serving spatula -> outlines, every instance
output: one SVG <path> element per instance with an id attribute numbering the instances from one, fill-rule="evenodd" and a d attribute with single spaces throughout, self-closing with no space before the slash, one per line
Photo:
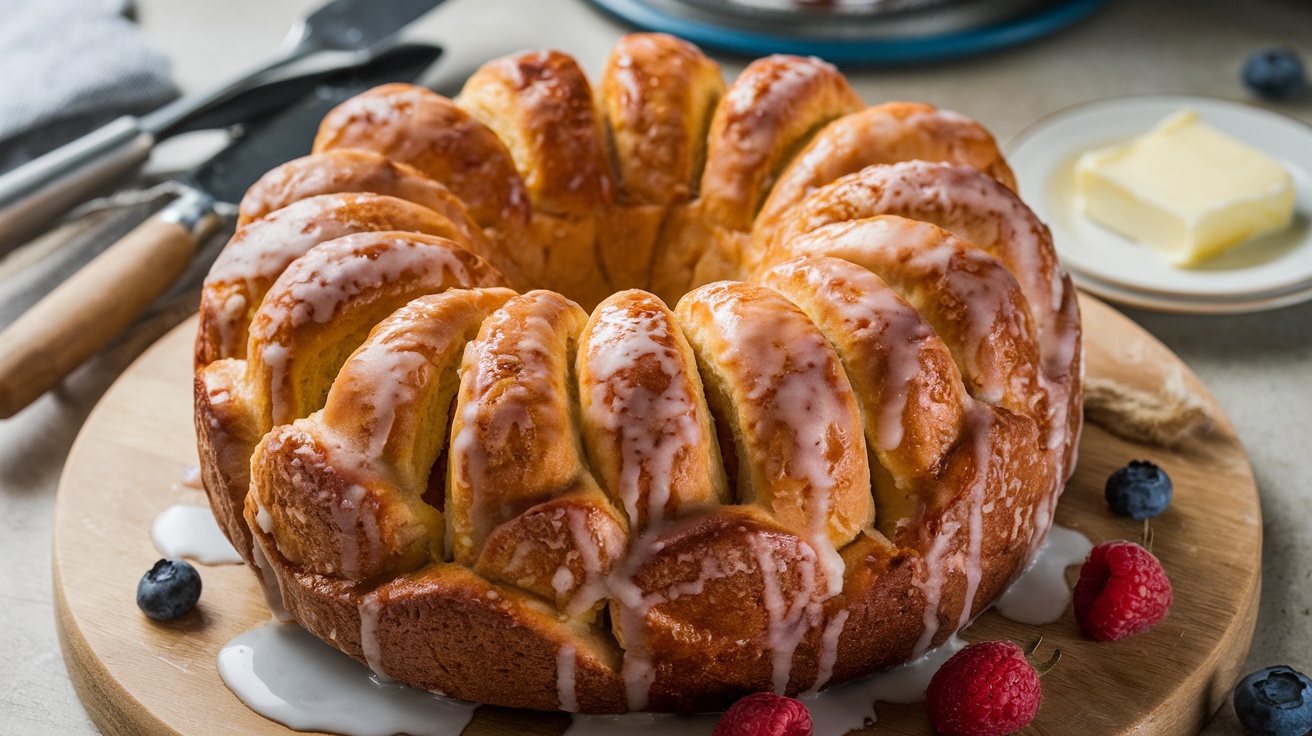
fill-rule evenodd
<path id="1" fill-rule="evenodd" d="M 415 80 L 442 53 L 436 46 L 408 45 L 393 48 L 370 64 L 324 81 L 299 101 L 248 129 L 235 141 L 204 164 L 176 179 L 183 192 L 176 200 L 115 243 L 0 332 L 0 418 L 9 417 L 29 404 L 120 333 L 186 270 L 200 242 L 218 229 L 220 208 L 235 213 L 237 203 L 248 187 L 270 168 L 309 153 L 318 124 L 326 113 L 345 99 L 385 82 Z"/>

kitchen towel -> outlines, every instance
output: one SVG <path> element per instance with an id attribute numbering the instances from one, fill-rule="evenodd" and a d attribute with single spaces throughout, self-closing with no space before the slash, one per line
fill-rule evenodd
<path id="1" fill-rule="evenodd" d="M 0 173 L 10 169 L 125 114 L 143 113 L 161 106 L 177 94 L 170 80 L 168 58 L 152 47 L 128 16 L 132 0 L 0 0 L 0 142 Z"/>

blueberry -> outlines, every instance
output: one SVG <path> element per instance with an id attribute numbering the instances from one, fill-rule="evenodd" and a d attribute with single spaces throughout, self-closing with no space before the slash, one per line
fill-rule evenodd
<path id="1" fill-rule="evenodd" d="M 1168 507 L 1172 498 L 1172 484 L 1168 475 L 1160 468 L 1151 462 L 1135 460 L 1114 472 L 1107 480 L 1105 488 L 1106 500 L 1114 513 L 1137 520 L 1156 517 Z"/>
<path id="2" fill-rule="evenodd" d="M 170 620 L 186 614 L 194 608 L 201 594 L 202 583 L 199 575 L 193 565 L 181 560 L 161 559 L 141 578 L 137 590 L 137 605 L 150 618 L 158 620 Z"/>
<path id="3" fill-rule="evenodd" d="M 1277 100 L 1285 99 L 1298 93 L 1305 85 L 1305 71 L 1301 59 L 1294 50 L 1286 47 L 1275 47 L 1254 52 L 1247 57 L 1243 67 L 1242 76 L 1245 86 L 1254 94 L 1264 99 Z"/>
<path id="4" fill-rule="evenodd" d="M 1243 678 L 1235 688 L 1233 708 L 1249 736 L 1303 736 L 1312 730 L 1312 679 L 1286 666 L 1275 666 L 1255 672 Z"/>

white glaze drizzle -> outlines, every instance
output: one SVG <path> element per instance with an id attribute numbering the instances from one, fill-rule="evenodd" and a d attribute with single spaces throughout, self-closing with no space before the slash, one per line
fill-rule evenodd
<path id="1" fill-rule="evenodd" d="M 843 585 L 844 563 L 829 535 L 829 518 L 835 479 L 826 444 L 829 437 L 837 434 L 857 443 L 864 443 L 859 417 L 842 399 L 852 393 L 833 349 L 804 314 L 772 315 L 773 319 L 752 319 L 743 314 L 750 302 L 727 290 L 705 296 L 724 344 L 718 357 L 720 362 L 747 380 L 742 399 L 759 406 L 768 403 L 764 420 L 752 429 L 761 436 L 770 436 L 778 425 L 793 438 L 794 447 L 780 471 L 807 484 L 804 496 L 805 512 L 810 526 L 805 536 L 824 571 L 828 598 L 840 593 Z M 750 483 L 770 483 L 765 479 L 749 477 Z M 833 378 L 842 386 L 831 388 L 826 383 Z"/>
<path id="2" fill-rule="evenodd" d="M 253 291 L 257 279 L 272 281 L 295 260 L 316 244 L 357 231 L 359 224 L 349 214 L 350 206 L 356 198 L 330 194 L 300 200 L 247 224 L 238 231 L 216 260 L 205 280 L 206 284 L 242 281 Z"/>
<path id="3" fill-rule="evenodd" d="M 695 404 L 684 375 L 686 370 L 679 352 L 659 340 L 671 340 L 669 317 L 657 312 L 643 316 L 621 306 L 607 304 L 598 309 L 589 335 L 586 358 L 593 385 L 585 419 L 618 439 L 620 468 L 617 493 L 635 532 L 642 531 L 638 522 L 645 510 L 647 524 L 660 524 L 670 497 L 676 462 L 681 453 L 693 454 L 706 439 L 697 420 Z M 640 361 L 653 361 L 669 380 L 663 391 L 656 395 L 633 381 L 630 370 Z M 648 492 L 645 507 L 639 508 L 644 487 Z"/>
<path id="4" fill-rule="evenodd" d="M 644 633 L 646 617 L 652 607 L 668 599 L 658 593 L 648 595 L 634 581 L 634 575 L 663 545 L 658 539 L 662 525 L 648 526 L 646 531 L 632 540 L 627 558 L 612 573 L 608 582 L 608 590 L 618 604 L 619 624 L 624 633 L 625 643 L 621 674 L 625 684 L 627 705 L 631 711 L 641 711 L 647 707 L 650 689 L 655 677 L 647 639 Z M 704 575 L 706 566 L 703 562 L 702 569 Z"/>
<path id="5" fill-rule="evenodd" d="M 378 591 L 374 590 L 362 597 L 359 606 L 361 648 L 368 667 L 375 675 L 386 680 L 392 680 L 383 669 L 381 661 L 381 645 L 378 635 L 378 630 L 382 608 L 382 602 Z"/>
<path id="6" fill-rule="evenodd" d="M 971 485 L 968 523 L 968 540 L 963 566 L 967 585 L 963 605 L 958 624 L 958 629 L 964 628 L 970 620 L 982 575 L 983 508 L 985 504 L 990 470 L 992 465 L 993 449 L 987 441 L 994 417 L 991 409 L 973 401 L 967 401 L 966 408 L 967 425 L 975 456 L 975 478 Z M 1004 485 L 997 490 L 1004 494 L 1008 491 Z"/>
<path id="7" fill-rule="evenodd" d="M 341 571 L 344 576 L 353 579 L 357 579 L 361 570 L 362 547 L 359 530 L 372 515 L 362 513 L 362 507 L 366 494 L 366 489 L 358 484 L 352 484 L 346 488 L 339 499 L 329 500 L 327 504 L 340 533 Z M 369 558 L 372 549 L 364 546 L 365 559 Z"/>
<path id="8" fill-rule="evenodd" d="M 837 649 L 844 627 L 849 615 L 849 611 L 844 609 L 837 612 L 827 623 L 822 636 L 822 649 L 818 664 L 817 677 L 811 688 L 803 695 L 814 695 L 827 685 L 832 675 L 833 668 L 837 660 Z"/>
<path id="9" fill-rule="evenodd" d="M 459 283 L 470 283 L 469 275 L 464 265 L 448 247 L 417 241 L 397 239 L 388 241 L 391 247 L 355 252 L 349 249 L 362 236 L 350 235 L 327 243 L 301 259 L 279 279 L 278 285 L 291 298 L 286 302 L 266 300 L 261 310 L 276 322 L 288 324 L 293 327 L 311 322 L 324 323 L 332 319 L 343 305 L 365 290 L 396 281 L 405 273 L 436 273 L 449 272 Z M 363 242 L 377 243 L 377 236 L 365 233 Z"/>
<path id="10" fill-rule="evenodd" d="M 572 507 L 565 510 L 565 521 L 568 525 L 569 537 L 573 543 L 573 548 L 566 557 L 566 564 L 562 564 L 561 569 L 568 571 L 568 558 L 577 555 L 583 571 L 583 578 L 564 608 L 567 615 L 580 615 L 606 596 L 606 580 L 602 573 L 602 554 L 601 543 L 593 534 L 587 522 L 587 513 L 583 508 Z"/>
<path id="11" fill-rule="evenodd" d="M 249 304 L 247 297 L 241 293 L 233 292 L 224 300 L 219 309 L 219 317 L 217 321 L 219 344 L 220 348 L 225 351 L 233 345 L 236 331 L 240 326 L 245 327 L 248 322 L 247 315 Z"/>
<path id="12" fill-rule="evenodd" d="M 921 591 L 925 598 L 925 606 L 922 619 L 924 627 L 921 637 L 913 649 L 913 657 L 919 657 L 928 651 L 939 628 L 939 609 L 943 585 L 946 581 L 947 563 L 945 556 L 960 526 L 957 522 L 948 522 L 940 528 L 923 559 L 924 579 L 917 578 L 913 579 L 913 585 Z"/>
<path id="13" fill-rule="evenodd" d="M 785 568 L 774 558 L 772 547 L 758 536 L 753 535 L 748 539 L 763 581 L 763 599 L 768 621 L 766 644 L 771 653 L 773 691 L 780 694 L 785 692 L 791 678 L 791 669 L 794 652 L 807 632 L 815 625 L 822 614 L 821 601 L 816 595 L 817 582 L 814 577 L 816 559 L 806 553 L 811 551 L 808 544 L 800 543 L 797 548 L 802 554 L 793 566 L 801 578 L 800 589 L 787 598 L 780 587 L 779 579 Z"/>
<path id="14" fill-rule="evenodd" d="M 897 668 L 829 689 L 817 695 L 801 698 L 810 710 L 814 726 L 814 736 L 840 736 L 861 728 L 868 723 L 877 721 L 876 702 L 903 704 L 921 702 L 930 680 L 943 662 L 965 646 L 965 642 L 955 635 L 940 646 Z"/>
<path id="15" fill-rule="evenodd" d="M 275 426 L 284 422 L 289 412 L 287 405 L 288 401 L 285 377 L 289 355 L 288 347 L 277 342 L 268 342 L 261 348 L 260 358 L 270 371 L 270 393 L 271 415 Z"/>
<path id="16" fill-rule="evenodd" d="M 782 274 L 801 272 L 811 289 L 818 295 L 832 294 L 841 288 L 859 291 L 860 297 L 855 299 L 831 298 L 825 303 L 837 311 L 842 320 L 841 330 L 853 343 L 875 339 L 888 348 L 881 353 L 887 362 L 884 378 L 878 387 L 876 416 L 868 417 L 867 435 L 879 452 L 891 452 L 901 445 L 904 433 L 904 419 L 911 384 L 919 374 L 925 340 L 934 337 L 933 330 L 908 303 L 871 271 L 843 260 L 825 258 L 824 266 L 811 261 L 800 265 L 784 264 L 774 270 Z M 838 277 L 844 281 L 842 287 L 834 284 Z"/>
<path id="17" fill-rule="evenodd" d="M 424 368 L 429 365 L 427 357 L 422 353 L 412 350 L 398 350 L 383 342 L 375 342 L 367 348 L 356 353 L 353 359 L 353 367 L 367 376 L 373 389 L 370 394 L 370 402 L 373 408 L 374 423 L 369 435 L 368 458 L 384 458 L 384 452 L 393 431 L 398 409 L 414 403 L 420 389 L 419 381 L 424 375 Z"/>
<path id="18" fill-rule="evenodd" d="M 576 712 L 578 708 L 575 674 L 576 670 L 576 650 L 573 644 L 566 642 L 561 645 L 557 653 L 556 669 L 557 675 L 557 692 L 560 711 Z"/>
<path id="19" fill-rule="evenodd" d="M 237 564 L 243 562 L 241 557 L 222 532 L 209 507 L 205 506 L 179 504 L 171 506 L 157 516 L 151 527 L 151 538 L 157 551 L 169 558 L 187 558 L 206 565 Z"/>

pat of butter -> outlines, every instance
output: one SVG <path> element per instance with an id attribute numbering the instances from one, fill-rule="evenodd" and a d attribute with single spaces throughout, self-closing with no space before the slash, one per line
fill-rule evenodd
<path id="1" fill-rule="evenodd" d="M 1162 250 L 1174 265 L 1188 266 L 1218 254 L 1254 236 L 1286 227 L 1291 220 L 1296 196 L 1291 176 L 1276 162 L 1256 149 L 1229 137 L 1202 122 L 1194 110 L 1182 110 L 1161 121 L 1152 131 L 1127 143 L 1084 153 L 1076 164 L 1078 206 L 1090 219 L 1123 234 Z"/>

